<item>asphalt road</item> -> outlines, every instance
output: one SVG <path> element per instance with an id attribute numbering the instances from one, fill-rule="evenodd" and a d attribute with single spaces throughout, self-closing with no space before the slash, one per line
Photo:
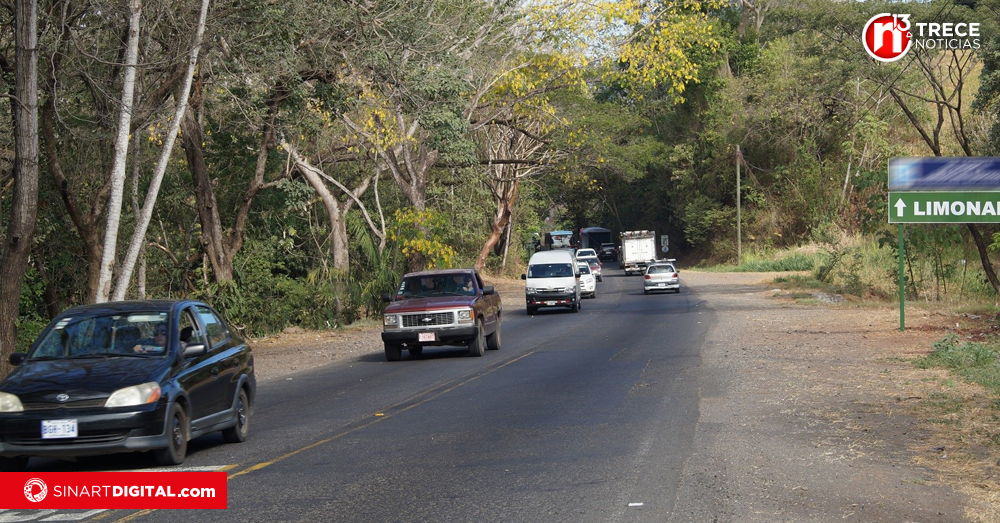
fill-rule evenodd
<path id="1" fill-rule="evenodd" d="M 585 300 L 579 313 L 555 309 L 526 316 L 521 295 L 504 294 L 502 348 L 479 358 L 468 357 L 464 348 L 427 348 L 419 359 L 404 353 L 403 361 L 388 363 L 380 354 L 335 364 L 282 381 L 261 383 L 248 443 L 226 445 L 217 434 L 191 442 L 184 468 L 221 468 L 229 474 L 227 511 L 117 511 L 100 513 L 101 521 L 273 521 L 358 522 L 639 522 L 667 520 L 672 511 L 680 473 L 691 450 L 698 415 L 700 347 L 713 316 L 699 296 L 682 287 L 681 294 L 643 295 L 641 278 L 609 269 L 594 300 Z M 35 470 L 83 470 L 137 467 L 134 455 L 68 465 L 39 463 Z"/>

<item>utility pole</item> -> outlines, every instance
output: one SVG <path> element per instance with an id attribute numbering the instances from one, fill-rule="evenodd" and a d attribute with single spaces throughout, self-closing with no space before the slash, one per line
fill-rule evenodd
<path id="1" fill-rule="evenodd" d="M 736 191 L 737 213 L 737 232 L 738 256 L 737 265 L 741 265 L 742 259 L 741 232 L 741 170 L 742 156 L 739 143 L 736 146 Z"/>

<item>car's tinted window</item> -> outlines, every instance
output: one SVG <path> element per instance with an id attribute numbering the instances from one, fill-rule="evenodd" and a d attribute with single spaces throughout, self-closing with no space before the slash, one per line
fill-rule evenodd
<path id="1" fill-rule="evenodd" d="M 592 249 L 582 249 L 577 252 L 577 257 L 595 257 L 596 255 L 596 251 Z"/>
<path id="2" fill-rule="evenodd" d="M 180 339 L 182 347 L 192 345 L 202 344 L 207 346 L 207 341 L 205 333 L 201 329 L 197 321 L 195 321 L 189 309 L 183 311 L 180 320 Z"/>
<path id="3" fill-rule="evenodd" d="M 589 265 L 579 265 L 579 272 L 582 274 L 589 274 L 591 273 Z"/>
<path id="4" fill-rule="evenodd" d="M 31 354 L 30 358 L 68 358 L 100 354 L 113 354 L 134 353 L 133 348 L 144 343 L 152 343 L 157 326 L 166 326 L 167 313 L 160 312 L 137 311 L 117 314 L 89 316 L 73 316 L 60 319 L 38 343 L 35 349 Z"/>
<path id="5" fill-rule="evenodd" d="M 229 340 L 231 336 L 224 322 L 210 308 L 203 306 L 197 306 L 196 308 L 203 324 L 204 324 L 208 337 L 213 345 L 216 346 Z"/>
<path id="6" fill-rule="evenodd" d="M 667 265 L 653 265 L 648 268 L 648 274 L 670 273 L 675 272 L 674 267 Z"/>

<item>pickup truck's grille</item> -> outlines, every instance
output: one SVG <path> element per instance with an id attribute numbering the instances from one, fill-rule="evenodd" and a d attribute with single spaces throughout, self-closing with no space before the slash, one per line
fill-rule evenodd
<path id="1" fill-rule="evenodd" d="M 438 313 L 422 313 L 402 315 L 402 327 L 424 327 L 431 326 L 450 325 L 454 323 L 454 312 L 440 312 Z"/>

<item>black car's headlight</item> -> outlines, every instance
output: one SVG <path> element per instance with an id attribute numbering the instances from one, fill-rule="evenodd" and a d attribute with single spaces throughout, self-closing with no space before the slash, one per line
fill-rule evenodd
<path id="1" fill-rule="evenodd" d="M 0 392 L 0 412 L 21 412 L 24 410 L 22 404 L 16 395 L 4 392 Z"/>
<path id="2" fill-rule="evenodd" d="M 119 389 L 112 393 L 106 402 L 104 407 L 120 407 L 133 406 L 154 403 L 161 397 L 161 390 L 159 384 L 155 382 L 151 382 Z"/>

